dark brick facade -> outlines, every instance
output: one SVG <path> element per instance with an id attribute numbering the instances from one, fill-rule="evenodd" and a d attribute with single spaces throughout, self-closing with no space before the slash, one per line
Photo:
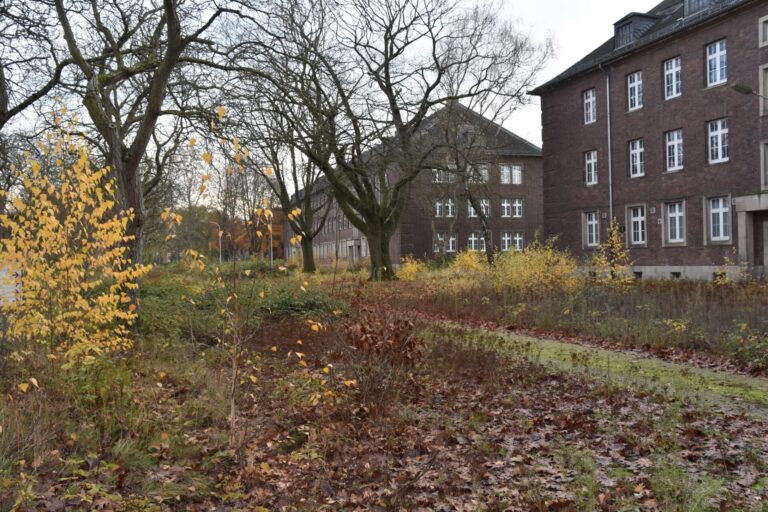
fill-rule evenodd
<path id="1" fill-rule="evenodd" d="M 472 165 L 465 159 L 466 168 L 484 166 L 488 168 L 488 182 L 468 185 L 475 198 L 488 200 L 490 205 L 489 226 L 493 245 L 496 250 L 502 250 L 502 235 L 508 232 L 510 238 L 520 235 L 524 246 L 530 243 L 542 228 L 543 220 L 541 150 L 537 147 L 482 116 L 464 107 L 453 105 L 451 111 L 439 111 L 426 121 L 421 144 L 436 148 L 450 147 L 446 138 L 456 140 L 456 134 L 469 130 L 473 138 L 470 150 Z M 470 233 L 483 231 L 480 218 L 469 218 L 466 190 L 460 177 L 462 171 L 453 171 L 454 183 L 433 183 L 433 172 L 425 168 L 411 184 L 407 204 L 401 216 L 401 221 L 390 242 L 390 256 L 393 263 L 400 263 L 404 256 L 426 259 L 435 257 L 435 233 L 445 234 L 447 245 L 451 235 L 456 237 L 456 252 L 466 250 Z M 326 227 L 312 240 L 317 261 L 329 261 L 338 253 L 340 258 L 354 260 L 368 257 L 368 249 L 364 234 L 352 226 L 337 207 L 333 204 Z M 523 172 L 520 184 L 501 184 L 500 165 L 518 166 Z M 522 200 L 522 217 L 503 217 L 501 201 Z M 435 202 L 450 198 L 454 201 L 453 217 L 436 217 Z M 438 148 L 429 160 L 442 169 L 452 167 L 450 153 Z M 442 250 L 449 254 L 449 247 L 443 245 Z M 290 253 L 297 254 L 295 248 Z"/>
<path id="2" fill-rule="evenodd" d="M 541 158 L 532 156 L 509 156 L 493 156 L 487 160 L 489 168 L 489 182 L 478 186 L 474 193 L 479 198 L 488 199 L 490 206 L 489 226 L 494 247 L 500 251 L 502 232 L 522 233 L 525 246 L 534 239 L 537 231 L 542 229 L 543 219 L 542 188 L 542 169 Z M 456 234 L 457 250 L 466 250 L 470 233 L 483 230 L 480 218 L 468 218 L 468 199 L 460 193 L 455 195 L 456 209 L 454 218 L 435 218 L 433 201 L 453 195 L 451 184 L 434 184 L 430 173 L 422 173 L 414 185 L 408 206 L 398 231 L 400 255 L 411 255 L 418 258 L 428 258 L 434 255 L 433 232 Z M 500 180 L 500 164 L 516 165 L 522 167 L 522 181 L 520 185 L 502 184 Z M 521 199 L 523 204 L 523 214 L 521 218 L 502 218 L 501 199 Z"/>
<path id="3" fill-rule="evenodd" d="M 760 46 L 759 22 L 768 12 L 768 2 L 737 2 L 731 8 L 687 26 L 649 44 L 641 45 L 621 57 L 592 58 L 594 65 L 565 78 L 557 79 L 535 91 L 542 99 L 544 228 L 548 236 L 559 235 L 561 245 L 583 256 L 590 252 L 585 246 L 583 212 L 597 209 L 600 213 L 601 239 L 605 239 L 609 222 L 608 127 L 606 79 L 610 79 L 613 215 L 629 231 L 626 207 L 641 204 L 646 206 L 646 245 L 630 250 L 636 266 L 703 267 L 720 265 L 739 247 L 741 262 L 764 265 L 765 216 L 759 213 L 739 216 L 735 203 L 739 197 L 749 196 L 752 202 L 759 200 L 765 186 L 761 142 L 768 139 L 768 126 L 756 96 L 740 94 L 729 85 L 736 82 L 760 91 L 760 67 L 768 63 L 768 46 Z M 708 197 L 728 196 L 730 207 L 730 238 L 724 242 L 713 242 L 709 235 Z M 725 84 L 707 87 L 706 45 L 725 38 L 727 42 L 728 74 Z M 708 164 L 708 122 L 727 117 L 730 159 L 728 163 Z M 679 245 L 666 242 L 665 202 L 684 200 L 685 243 Z M 664 61 L 678 56 L 682 58 L 682 96 L 672 99 L 664 99 Z M 684 168 L 678 172 L 666 172 L 666 132 L 680 129 L 683 133 Z M 642 70 L 644 95 L 642 109 L 628 111 L 627 75 Z M 629 141 L 644 140 L 645 176 L 630 178 Z M 584 151 L 598 151 L 598 185 L 585 185 Z M 597 91 L 597 122 L 584 124 L 583 91 L 593 88 Z M 739 224 L 758 234 L 747 240 L 739 232 Z M 666 1 L 661 6 L 668 9 L 675 2 Z"/>

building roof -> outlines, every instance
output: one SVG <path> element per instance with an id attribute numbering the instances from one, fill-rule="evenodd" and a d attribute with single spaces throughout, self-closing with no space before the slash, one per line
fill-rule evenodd
<path id="1" fill-rule="evenodd" d="M 423 133 L 428 133 L 436 127 L 445 115 L 450 116 L 454 114 L 453 109 L 456 108 L 457 119 L 448 118 L 453 122 L 460 120 L 477 127 L 481 127 L 485 130 L 487 151 L 496 155 L 508 156 L 531 157 L 542 157 L 541 148 L 526 140 L 502 126 L 502 125 L 459 103 L 454 103 L 438 110 L 424 120 L 419 131 Z"/>
<path id="2" fill-rule="evenodd" d="M 528 93 L 534 95 L 540 95 L 567 80 L 596 69 L 601 65 L 606 65 L 659 41 L 690 29 L 719 17 L 731 10 L 741 6 L 759 0 L 711 0 L 709 5 L 702 10 L 688 16 L 684 15 L 685 0 L 664 0 L 645 14 L 631 13 L 618 21 L 617 25 L 637 14 L 656 21 L 637 39 L 632 43 L 616 48 L 613 37 L 560 74 Z"/>

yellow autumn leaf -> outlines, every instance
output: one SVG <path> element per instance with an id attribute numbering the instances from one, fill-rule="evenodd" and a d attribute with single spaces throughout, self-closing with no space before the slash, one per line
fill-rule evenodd
<path id="1" fill-rule="evenodd" d="M 266 176 L 271 177 L 274 173 L 274 171 L 272 167 L 267 167 L 266 166 L 265 171 Z"/>
<path id="2" fill-rule="evenodd" d="M 201 155 L 202 160 L 209 165 L 213 164 L 212 163 L 213 158 L 211 154 L 208 152 L 206 152 Z"/>
<path id="3" fill-rule="evenodd" d="M 272 346 L 271 349 L 272 352 L 277 352 L 277 346 Z"/>
<path id="4" fill-rule="evenodd" d="M 257 378 L 255 376 L 251 375 L 249 375 L 249 380 L 253 383 L 255 384 L 257 382 Z"/>
<path id="5" fill-rule="evenodd" d="M 39 385 L 37 379 L 33 377 L 31 377 L 30 379 L 29 377 L 29 382 L 33 384 L 34 387 L 39 389 Z"/>
<path id="6" fill-rule="evenodd" d="M 222 106 L 219 106 L 215 108 L 215 111 L 218 116 L 220 120 L 223 119 L 226 113 L 226 107 Z"/>
<path id="7" fill-rule="evenodd" d="M 195 137 L 191 137 L 188 142 L 190 146 L 194 147 L 196 145 L 196 141 L 197 142 Z"/>
<path id="8" fill-rule="evenodd" d="M 28 383 L 21 383 L 17 385 L 19 389 L 22 393 L 26 393 L 28 391 L 29 385 Z"/>

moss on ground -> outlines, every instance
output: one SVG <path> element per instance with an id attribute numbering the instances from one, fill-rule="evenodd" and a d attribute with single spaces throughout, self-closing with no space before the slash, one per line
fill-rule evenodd
<path id="1" fill-rule="evenodd" d="M 664 387 L 676 394 L 697 396 L 706 400 L 728 405 L 746 405 L 757 409 L 764 415 L 768 415 L 768 380 L 661 360 L 632 353 L 584 346 L 550 339 L 478 329 L 472 329 L 454 324 L 441 325 L 459 334 L 463 332 L 462 340 L 473 345 L 481 344 L 535 359 L 543 363 L 565 368 L 573 368 L 599 375 L 604 379 L 628 385 L 639 384 Z M 426 327 L 423 334 L 429 339 L 442 335 L 435 329 Z"/>

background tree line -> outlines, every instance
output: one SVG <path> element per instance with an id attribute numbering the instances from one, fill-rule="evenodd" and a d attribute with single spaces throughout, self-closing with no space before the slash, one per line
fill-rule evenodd
<path id="1" fill-rule="evenodd" d="M 452 158 L 461 162 L 455 173 L 467 168 L 467 144 L 449 130 L 441 141 L 425 134 L 434 126 L 436 112 L 458 103 L 498 123 L 527 101 L 526 93 L 550 53 L 549 42 L 538 42 L 498 15 L 499 5 L 432 0 L 272 0 L 266 1 L 167 0 L 137 3 L 129 0 L 6 0 L 0 7 L 0 151 L 2 155 L 1 187 L 23 194 L 8 163 L 35 146 L 29 141 L 56 120 L 55 105 L 64 104 L 82 118 L 78 134 L 94 146 L 116 180 L 120 207 L 134 212 L 130 226 L 132 260 L 138 262 L 185 245 L 203 244 L 203 236 L 224 231 L 231 251 L 259 252 L 263 245 L 248 222 L 265 202 L 276 209 L 302 211 L 286 221 L 300 237 L 305 270 L 313 270 L 312 239 L 322 228 L 333 200 L 352 223 L 366 235 L 371 255 L 371 278 L 386 279 L 394 276 L 388 243 L 401 218 L 413 182 L 420 173 Z M 161 218 L 169 208 L 188 220 L 169 233 Z M 248 148 L 232 157 L 225 149 L 234 145 Z"/>

